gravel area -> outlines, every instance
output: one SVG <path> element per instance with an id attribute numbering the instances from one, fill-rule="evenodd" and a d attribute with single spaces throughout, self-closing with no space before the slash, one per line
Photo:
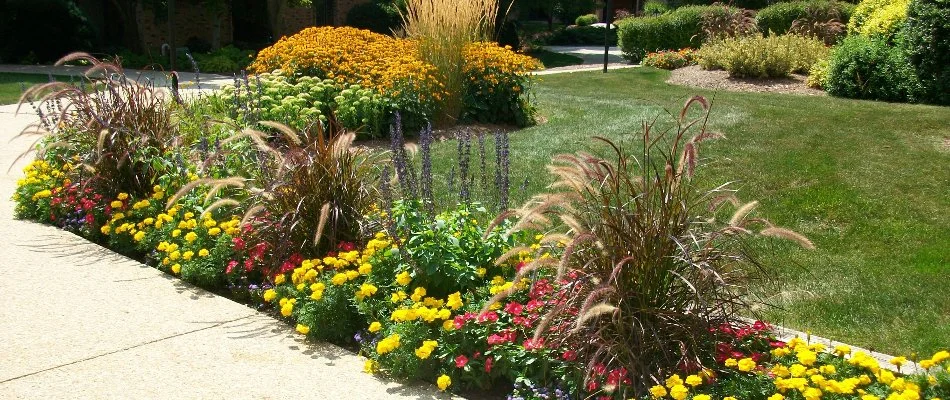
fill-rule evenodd
<path id="1" fill-rule="evenodd" d="M 806 82 L 807 76 L 794 74 L 789 78 L 763 79 L 749 78 L 729 78 L 727 71 L 711 71 L 703 70 L 698 66 L 690 66 L 672 71 L 671 77 L 666 81 L 671 84 L 731 91 L 785 93 L 804 95 L 819 96 L 827 95 L 824 91 L 807 87 Z"/>

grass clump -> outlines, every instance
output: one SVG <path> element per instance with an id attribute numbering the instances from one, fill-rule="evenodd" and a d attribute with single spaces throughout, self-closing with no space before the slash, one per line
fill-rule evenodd
<path id="1" fill-rule="evenodd" d="M 758 34 L 749 36 L 728 38 L 707 44 L 699 50 L 699 64 L 705 69 L 720 69 L 728 71 L 730 77 L 769 78 L 786 77 L 793 73 L 807 73 L 816 62 L 826 57 L 830 50 L 819 40 L 797 35 L 764 36 Z"/>

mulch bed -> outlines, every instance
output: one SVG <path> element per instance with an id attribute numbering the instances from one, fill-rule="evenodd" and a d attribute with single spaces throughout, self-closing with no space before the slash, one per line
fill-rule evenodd
<path id="1" fill-rule="evenodd" d="M 824 91 L 807 87 L 806 82 L 808 76 L 795 74 L 788 78 L 765 79 L 747 78 L 729 78 L 727 71 L 715 70 L 703 70 L 698 66 L 691 66 L 671 71 L 671 75 L 667 82 L 671 84 L 711 89 L 732 91 L 776 93 L 822 96 L 827 95 Z"/>

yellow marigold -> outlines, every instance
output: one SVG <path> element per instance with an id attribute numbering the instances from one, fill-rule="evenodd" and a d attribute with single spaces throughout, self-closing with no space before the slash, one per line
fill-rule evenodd
<path id="1" fill-rule="evenodd" d="M 437 380 L 437 385 L 440 390 L 445 391 L 451 384 L 451 379 L 449 376 L 442 374 Z"/>
<path id="2" fill-rule="evenodd" d="M 665 381 L 666 387 L 671 388 L 677 385 L 681 385 L 684 383 L 682 379 L 679 375 L 673 375 L 671 376 Z"/>
<path id="3" fill-rule="evenodd" d="M 171 270 L 174 274 L 178 275 L 181 271 L 181 265 L 177 263 L 171 266 Z"/>
<path id="4" fill-rule="evenodd" d="M 756 362 L 750 358 L 744 358 L 739 360 L 737 364 L 738 369 L 743 372 L 750 372 L 756 368 Z"/>
<path id="5" fill-rule="evenodd" d="M 396 283 L 400 285 L 404 286 L 408 285 L 411 281 L 411 279 L 410 275 L 408 271 L 404 271 L 396 275 Z"/>
<path id="6" fill-rule="evenodd" d="M 301 334 L 306 335 L 310 332 L 310 327 L 298 323 L 296 326 L 296 331 Z"/>
<path id="7" fill-rule="evenodd" d="M 197 234 L 194 232 L 190 232 L 185 235 L 185 240 L 190 243 L 195 241 L 196 239 L 197 241 Z"/>
<path id="8" fill-rule="evenodd" d="M 687 397 L 689 390 L 684 386 L 679 384 L 673 386 L 670 390 L 670 395 L 673 399 L 678 400 L 683 400 Z"/>
<path id="9" fill-rule="evenodd" d="M 380 331 L 382 328 L 381 322 L 375 321 L 369 325 L 368 330 L 369 332 L 374 333 Z"/>
<path id="10" fill-rule="evenodd" d="M 652 387 L 651 386 L 650 391 L 651 395 L 655 398 L 659 398 L 663 397 L 667 395 L 667 391 L 665 387 L 661 385 L 656 385 Z"/>

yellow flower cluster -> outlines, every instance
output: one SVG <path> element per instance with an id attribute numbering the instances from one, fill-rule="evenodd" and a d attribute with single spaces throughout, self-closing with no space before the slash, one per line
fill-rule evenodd
<path id="1" fill-rule="evenodd" d="M 200 258 L 210 257 L 211 253 L 205 246 L 214 246 L 215 238 L 223 233 L 234 236 L 240 233 L 240 221 L 238 216 L 231 216 L 228 220 L 218 222 L 209 213 L 199 217 L 192 212 L 186 212 L 181 215 L 181 219 L 177 219 L 181 211 L 181 206 L 176 204 L 167 211 L 144 219 L 138 225 L 141 233 L 151 228 L 160 229 L 166 224 L 170 224 L 176 228 L 171 231 L 171 237 L 160 242 L 156 248 L 162 256 L 162 265 L 169 266 L 173 273 L 178 274 L 182 268 L 180 262 L 192 261 L 195 257 Z M 153 197 L 165 192 L 157 185 L 154 189 Z M 135 203 L 147 207 L 146 200 Z M 211 242 L 199 240 L 203 236 L 209 238 Z M 119 233 L 123 227 L 119 226 L 114 232 Z M 141 240 L 135 236 L 136 242 Z"/>
<path id="2" fill-rule="evenodd" d="M 502 47 L 492 42 L 476 42 L 466 46 L 463 51 L 465 62 L 465 71 L 469 76 L 480 75 L 490 82 L 497 84 L 503 81 L 504 77 L 514 75 L 523 75 L 529 72 L 542 68 L 541 64 L 537 59 L 514 52 L 509 46 Z"/>
<path id="3" fill-rule="evenodd" d="M 25 176 L 17 181 L 17 186 L 40 184 L 48 187 L 52 187 L 57 179 L 64 177 L 66 172 L 70 171 L 73 167 L 68 163 L 60 169 L 55 168 L 48 162 L 44 160 L 35 160 L 23 168 Z M 49 190 L 44 190 L 47 194 L 40 196 L 34 195 L 34 201 L 40 198 L 49 197 Z"/>
<path id="4" fill-rule="evenodd" d="M 391 313 L 390 320 L 395 322 L 420 321 L 431 323 L 441 319 L 445 328 L 446 322 L 450 322 L 453 316 L 451 312 L 457 310 L 464 305 L 459 292 L 452 293 L 444 300 L 431 297 L 426 297 L 426 289 L 422 287 L 417 287 L 410 296 L 402 291 L 398 291 L 392 294 L 391 301 L 395 303 L 403 302 L 408 298 L 412 303 L 398 308 Z"/>
<path id="5" fill-rule="evenodd" d="M 290 75 L 299 74 L 332 79 L 341 84 L 359 84 L 363 87 L 374 89 L 384 94 L 398 95 L 397 91 L 406 89 L 407 84 L 418 93 L 441 93 L 442 87 L 434 78 L 435 68 L 421 60 L 417 43 L 411 40 L 399 39 L 365 30 L 348 27 L 314 27 L 305 29 L 294 35 L 282 38 L 272 46 L 261 50 L 249 69 L 257 74 L 279 70 Z"/>
<path id="6" fill-rule="evenodd" d="M 401 338 L 399 334 L 393 334 L 383 339 L 378 342 L 376 348 L 376 352 L 381 355 L 388 353 L 396 349 L 401 345 L 400 340 Z"/>
<path id="7" fill-rule="evenodd" d="M 438 345 L 438 342 L 433 340 L 425 340 L 420 347 L 418 347 L 415 351 L 416 356 L 421 359 L 427 359 Z"/>

